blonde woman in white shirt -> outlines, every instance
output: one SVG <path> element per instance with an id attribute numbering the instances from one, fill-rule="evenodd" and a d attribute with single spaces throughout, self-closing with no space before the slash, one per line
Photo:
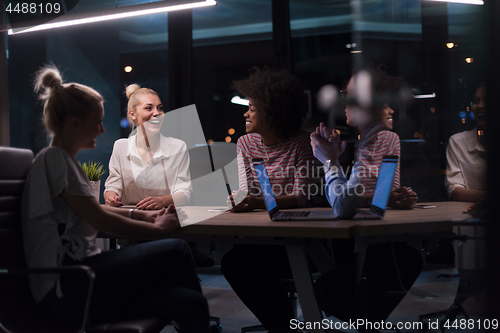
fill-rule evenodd
<path id="1" fill-rule="evenodd" d="M 163 106 L 159 97 L 153 89 L 143 88 L 136 84 L 131 84 L 126 89 L 126 94 L 129 100 L 127 116 L 129 123 L 134 125 L 135 129 L 127 139 L 120 139 L 115 142 L 109 165 L 109 175 L 106 181 L 104 196 L 106 205 L 117 207 L 124 205 L 136 205 L 137 209 L 144 210 L 157 210 L 170 205 L 181 206 L 189 203 L 192 191 L 189 167 L 190 159 L 186 144 L 181 140 L 162 135 L 161 130 L 164 115 Z M 206 267 L 214 265 L 214 260 L 203 253 L 199 250 L 196 243 L 189 242 L 194 259 L 197 267 Z"/>
<path id="2" fill-rule="evenodd" d="M 109 175 L 106 181 L 104 196 L 106 205 L 118 207 L 124 205 L 136 205 L 138 209 L 158 209 L 173 204 L 177 206 L 188 204 L 192 192 L 189 168 L 189 156 L 186 145 L 182 140 L 164 136 L 160 132 L 164 115 L 163 106 L 159 97 L 155 91 L 148 88 L 142 88 L 135 83 L 126 87 L 126 94 L 129 99 L 127 115 L 130 124 L 134 125 L 135 129 L 128 139 L 120 139 L 115 142 L 109 165 Z"/>

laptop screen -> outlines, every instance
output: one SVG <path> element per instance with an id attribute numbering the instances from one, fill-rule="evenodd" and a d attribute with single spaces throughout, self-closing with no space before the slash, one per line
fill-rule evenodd
<path id="1" fill-rule="evenodd" d="M 397 156 L 384 156 L 380 169 L 376 186 L 373 198 L 371 204 L 376 207 L 382 210 L 386 210 L 388 200 L 392 185 L 395 171 L 397 164 Z"/>
<path id="2" fill-rule="evenodd" d="M 254 159 L 253 162 L 259 181 L 262 192 L 263 197 L 268 211 L 270 212 L 275 209 L 277 205 L 272 189 L 266 169 L 264 164 L 262 160 L 258 159 Z"/>

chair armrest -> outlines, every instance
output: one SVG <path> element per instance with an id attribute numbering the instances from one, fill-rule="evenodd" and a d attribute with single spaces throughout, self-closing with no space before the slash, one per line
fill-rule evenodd
<path id="1" fill-rule="evenodd" d="M 81 271 L 85 272 L 89 281 L 82 322 L 82 324 L 77 332 L 84 332 L 87 327 L 90 307 L 91 297 L 95 278 L 95 274 L 93 270 L 89 267 L 84 265 L 72 265 L 68 266 L 53 268 L 0 268 L 0 275 L 19 275 L 42 274 L 49 274 L 69 272 Z M 7 333 L 13 333 L 12 331 L 6 330 Z M 0 322 L 0 327 L 2 326 Z"/>

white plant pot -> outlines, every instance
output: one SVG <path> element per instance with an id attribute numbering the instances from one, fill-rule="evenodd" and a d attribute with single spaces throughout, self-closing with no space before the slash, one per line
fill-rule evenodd
<path id="1" fill-rule="evenodd" d="M 90 181 L 92 188 L 94 192 L 96 198 L 98 202 L 100 198 L 100 184 L 101 180 L 97 180 L 99 181 Z"/>

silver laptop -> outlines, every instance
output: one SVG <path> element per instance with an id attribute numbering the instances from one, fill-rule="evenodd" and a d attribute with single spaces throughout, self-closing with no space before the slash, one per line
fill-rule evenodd
<path id="1" fill-rule="evenodd" d="M 382 219 L 384 215 L 387 206 L 388 200 L 391 190 L 398 159 L 398 155 L 387 155 L 383 157 L 373 197 L 369 210 L 360 210 L 352 219 L 356 220 L 373 219 Z"/>
<path id="2" fill-rule="evenodd" d="M 262 158 L 254 158 L 253 162 L 259 181 L 265 204 L 270 216 L 273 221 L 296 221 L 319 220 L 335 220 L 337 219 L 332 210 L 312 211 L 279 211 L 269 178 Z"/>

